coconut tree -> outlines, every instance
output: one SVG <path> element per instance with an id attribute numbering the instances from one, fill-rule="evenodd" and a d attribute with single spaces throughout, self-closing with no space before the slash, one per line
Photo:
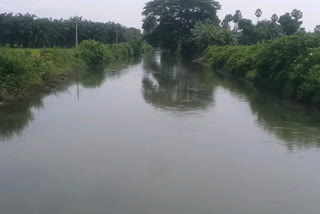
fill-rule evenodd
<path id="1" fill-rule="evenodd" d="M 257 22 L 259 22 L 259 18 L 261 17 L 263 13 L 261 9 L 257 9 L 255 13 L 255 15 L 257 18 Z"/>

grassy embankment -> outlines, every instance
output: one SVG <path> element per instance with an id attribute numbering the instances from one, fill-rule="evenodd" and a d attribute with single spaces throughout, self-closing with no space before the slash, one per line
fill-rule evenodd
<path id="1" fill-rule="evenodd" d="M 303 34 L 305 35 L 285 36 L 271 41 L 250 46 L 223 46 L 219 47 L 215 46 L 209 47 L 205 52 L 202 60 L 214 68 L 247 79 L 264 86 L 281 91 L 281 93 L 308 104 L 320 105 L 320 37 L 310 34 Z"/>
<path id="2" fill-rule="evenodd" d="M 14 101 L 31 93 L 34 91 L 49 85 L 51 87 L 62 80 L 67 78 L 68 75 L 77 70 L 85 69 L 89 66 L 93 65 L 110 63 L 111 61 L 125 59 L 129 57 L 133 57 L 141 54 L 145 51 L 149 51 L 151 48 L 146 44 L 138 41 L 120 44 L 106 45 L 91 40 L 82 42 L 78 48 L 68 49 L 20 49 L 0 48 L 0 103 L 5 103 Z"/>

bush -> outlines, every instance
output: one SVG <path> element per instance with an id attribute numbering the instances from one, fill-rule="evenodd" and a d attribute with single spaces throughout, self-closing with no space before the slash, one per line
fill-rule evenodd
<path id="1" fill-rule="evenodd" d="M 272 88 L 280 89 L 289 83 L 289 74 L 295 66 L 296 60 L 306 57 L 309 54 L 310 48 L 320 47 L 320 38 L 312 35 L 304 34 L 306 35 L 285 36 L 267 43 L 263 50 L 260 54 L 258 59 L 256 63 L 257 70 L 259 71 L 258 76 L 259 81 Z"/>
<path id="2" fill-rule="evenodd" d="M 254 63 L 257 59 L 259 51 L 263 44 L 252 46 L 213 46 L 209 48 L 205 51 L 204 60 L 208 62 L 212 67 L 219 69 L 223 69 L 228 72 L 238 76 L 246 76 L 247 73 L 254 69 Z"/>
<path id="3" fill-rule="evenodd" d="M 92 40 L 86 40 L 81 43 L 79 47 L 80 53 L 81 58 L 89 65 L 99 64 L 105 62 L 109 61 L 111 57 L 110 57 L 107 46 L 99 42 Z"/>
<path id="4" fill-rule="evenodd" d="M 85 64 L 90 65 L 102 65 L 106 63 L 110 63 L 113 60 L 118 60 L 125 59 L 141 54 L 145 47 L 149 47 L 145 43 L 138 41 L 133 41 L 129 43 L 125 43 L 109 45 L 105 45 L 99 42 L 92 40 L 82 41 L 79 48 L 69 49 L 20 49 L 0 48 L 0 102 L 25 94 L 25 91 L 33 87 L 41 85 L 52 76 L 67 73 L 75 69 L 86 67 Z"/>
<path id="5" fill-rule="evenodd" d="M 220 26 L 215 24 L 203 23 L 198 23 L 192 31 L 191 39 L 193 40 L 198 47 L 199 48 L 203 50 L 211 45 L 223 46 L 224 45 L 236 45 L 237 43 L 237 39 L 233 33 L 228 29 L 225 29 Z"/>
<path id="6" fill-rule="evenodd" d="M 142 49 L 143 53 L 147 53 L 153 51 L 154 50 L 153 47 L 146 42 L 144 42 L 146 41 L 142 42 Z"/>
<path id="7" fill-rule="evenodd" d="M 219 69 L 224 69 L 226 72 L 240 76 L 256 82 L 268 87 L 279 90 L 283 93 L 302 101 L 310 103 L 320 104 L 320 37 L 310 34 L 299 34 L 292 36 L 284 36 L 280 38 L 263 43 L 259 43 L 251 46 L 226 46 L 220 47 L 214 46 L 210 47 L 205 51 L 203 59 L 213 67 Z"/>
<path id="8" fill-rule="evenodd" d="M 69 72 L 74 68 L 78 68 L 84 66 L 79 59 L 75 57 L 76 53 L 74 49 L 47 49 L 35 51 L 36 50 L 28 50 L 1 48 L 0 51 L 0 101 L 9 99 L 13 96 L 19 96 L 25 93 L 25 91 L 33 87 L 41 85 L 51 76 Z M 33 53 L 37 52 L 37 54 Z"/>
<path id="9" fill-rule="evenodd" d="M 124 43 L 108 45 L 105 45 L 99 42 L 97 42 L 93 40 L 86 40 L 81 43 L 79 49 L 81 58 L 89 65 L 96 65 L 108 63 L 113 60 L 125 59 L 130 57 L 137 56 L 142 54 L 143 50 L 142 42 L 140 41 L 132 41 L 128 43 Z"/>

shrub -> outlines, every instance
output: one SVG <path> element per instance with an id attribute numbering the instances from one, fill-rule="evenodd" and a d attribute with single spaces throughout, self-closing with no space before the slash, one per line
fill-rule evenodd
<path id="1" fill-rule="evenodd" d="M 92 40 L 86 40 L 81 43 L 79 47 L 80 51 L 80 55 L 83 60 L 89 65 L 101 64 L 102 63 L 108 61 L 110 56 L 108 53 L 107 46 L 99 42 Z"/>
<path id="2" fill-rule="evenodd" d="M 147 53 L 153 51 L 153 47 L 146 42 L 144 42 L 146 41 L 142 42 L 142 49 L 143 53 Z"/>
<path id="3" fill-rule="evenodd" d="M 99 42 L 92 40 L 82 41 L 79 48 L 69 49 L 20 49 L 0 48 L 0 101 L 9 100 L 15 96 L 23 95 L 25 91 L 31 88 L 42 84 L 52 76 L 69 72 L 76 69 L 85 67 L 85 64 L 90 65 L 102 65 L 106 63 L 110 63 L 113 60 L 126 59 L 142 53 L 142 43 L 145 47 L 149 47 L 145 43 L 138 41 L 133 41 L 129 43 L 125 43 L 109 45 L 105 45 Z"/>
<path id="4" fill-rule="evenodd" d="M 263 43 L 259 43 L 251 46 L 225 46 L 221 47 L 213 46 L 206 49 L 203 59 L 211 66 L 218 69 L 224 69 L 224 71 L 252 80 L 268 87 L 276 89 L 296 99 L 310 103 L 320 104 L 320 37 L 310 34 L 298 34 L 293 36 L 284 36 L 280 38 Z"/>
<path id="5" fill-rule="evenodd" d="M 129 43 L 124 43 L 108 45 L 105 45 L 99 42 L 97 42 L 93 40 L 86 40 L 81 43 L 79 49 L 81 58 L 89 65 L 96 65 L 108 63 L 112 60 L 126 59 L 127 58 L 139 55 L 142 53 L 142 43 L 139 41 L 132 41 Z"/>
<path id="6" fill-rule="evenodd" d="M 289 82 L 289 74 L 292 70 L 297 59 L 302 58 L 308 55 L 310 48 L 320 47 L 320 38 L 312 35 L 304 34 L 305 35 L 285 36 L 280 38 L 272 41 L 268 42 L 259 56 L 256 67 L 259 72 L 257 78 L 266 85 L 273 88 L 280 89 Z"/>
<path id="7" fill-rule="evenodd" d="M 0 48 L 0 101 L 9 99 L 13 96 L 18 96 L 24 94 L 25 91 L 32 87 L 42 85 L 47 78 L 54 75 L 70 72 L 74 68 L 84 67 L 83 63 L 76 57 L 76 53 L 74 49 L 55 49 L 31 50 L 12 49 L 6 48 Z M 37 52 L 37 54 L 33 53 Z"/>

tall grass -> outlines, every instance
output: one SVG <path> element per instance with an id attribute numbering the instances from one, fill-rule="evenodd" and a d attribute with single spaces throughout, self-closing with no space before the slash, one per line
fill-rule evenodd
<path id="1" fill-rule="evenodd" d="M 76 49 L 47 49 L 41 50 L 37 49 L 31 50 L 26 49 L 22 50 L 18 49 L 0 48 L 0 101 L 9 100 L 15 97 L 23 95 L 28 90 L 33 87 L 41 86 L 47 80 L 52 76 L 53 76 L 69 72 L 73 69 L 82 68 L 86 65 L 76 56 Z"/>

